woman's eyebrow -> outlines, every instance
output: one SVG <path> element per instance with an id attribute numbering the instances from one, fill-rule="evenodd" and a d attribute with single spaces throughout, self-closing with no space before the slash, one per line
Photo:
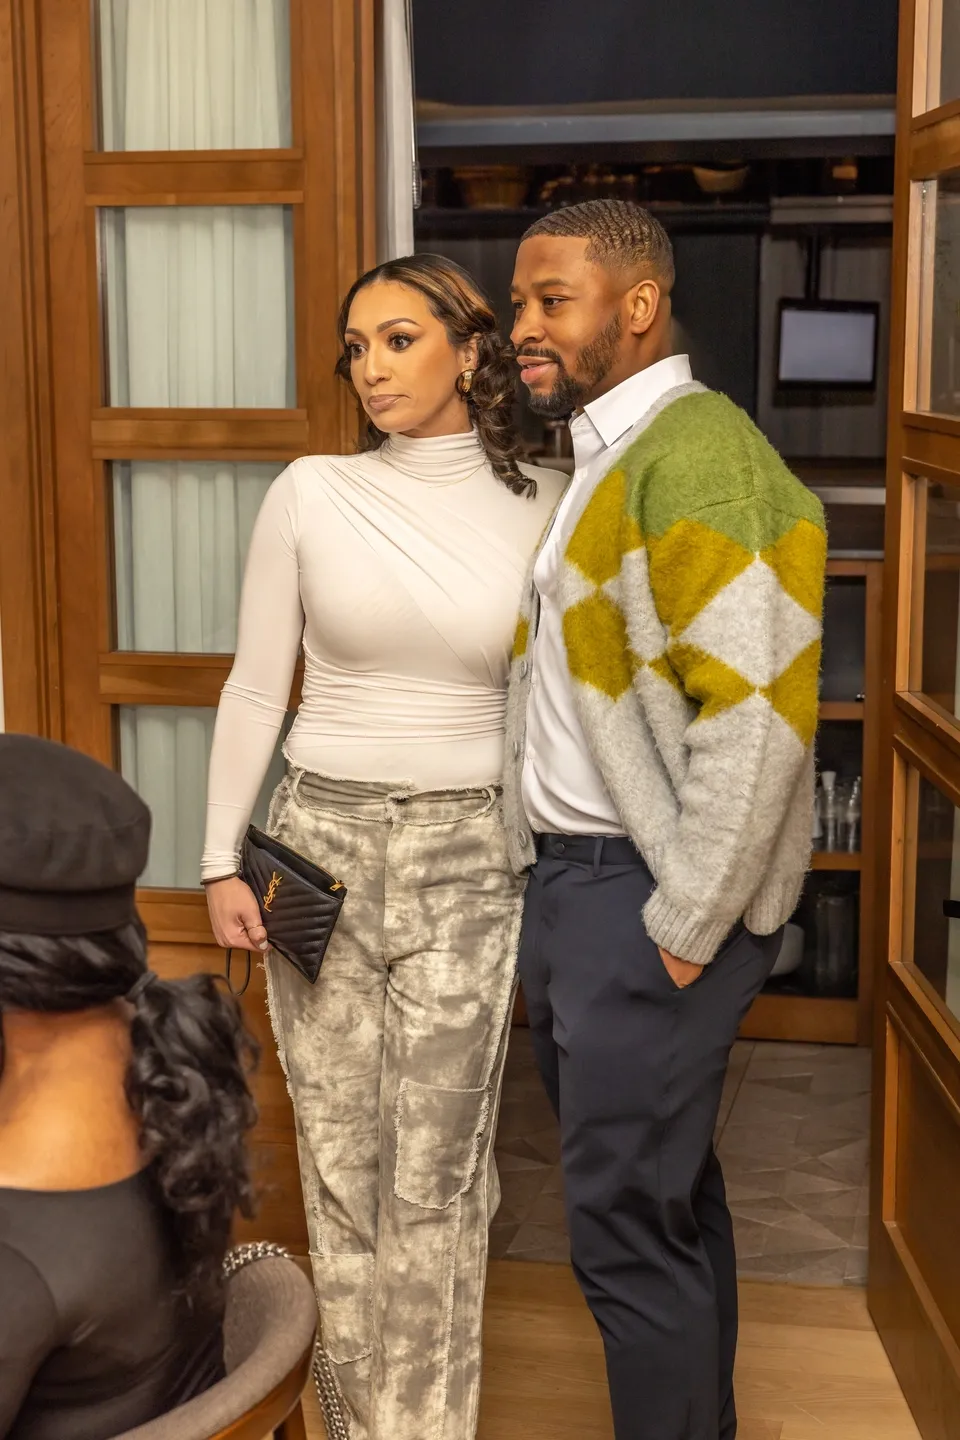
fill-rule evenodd
<path id="1" fill-rule="evenodd" d="M 419 322 L 409 317 L 398 317 L 383 322 L 376 327 L 376 333 L 380 333 L 397 324 L 404 323 L 410 324 L 422 328 Z M 347 326 L 344 332 L 345 335 L 351 334 L 361 336 L 362 338 L 364 332 L 355 327 Z"/>

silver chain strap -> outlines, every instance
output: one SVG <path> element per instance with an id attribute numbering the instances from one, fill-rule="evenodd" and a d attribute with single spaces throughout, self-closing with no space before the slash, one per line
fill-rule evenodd
<path id="1" fill-rule="evenodd" d="M 314 1353 L 313 1374 L 322 1415 L 329 1440 L 349 1440 L 349 1433 L 344 1419 L 340 1391 L 337 1381 L 328 1358 L 318 1342 Z"/>
<path id="2" fill-rule="evenodd" d="M 340 1393 L 335 1376 L 329 1361 L 318 1343 L 315 1349 L 312 1369 L 323 1420 L 330 1440 L 350 1440 L 344 1419 Z M 288 1249 L 278 1244 L 266 1241 L 255 1241 L 232 1248 L 225 1257 L 222 1268 L 224 1279 L 228 1279 L 238 1271 L 251 1263 L 268 1258 L 294 1259 Z"/>
<path id="3" fill-rule="evenodd" d="M 290 1252 L 281 1245 L 266 1241 L 255 1241 L 232 1248 L 224 1257 L 222 1271 L 224 1279 L 228 1279 L 238 1271 L 251 1263 L 268 1258 L 277 1258 L 292 1259 Z"/>

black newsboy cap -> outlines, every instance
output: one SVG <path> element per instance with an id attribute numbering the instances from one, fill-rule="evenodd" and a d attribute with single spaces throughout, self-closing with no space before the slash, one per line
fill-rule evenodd
<path id="1" fill-rule="evenodd" d="M 26 735 L 0 734 L 0 931 L 40 935 L 74 936 L 118 928 L 135 919 L 135 884 L 147 863 L 151 812 L 120 775 L 69 747 Z"/>

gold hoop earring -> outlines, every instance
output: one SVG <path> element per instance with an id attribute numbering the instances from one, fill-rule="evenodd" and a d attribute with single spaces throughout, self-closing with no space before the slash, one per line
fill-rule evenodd
<path id="1" fill-rule="evenodd" d="M 473 369 L 468 368 L 463 370 L 456 380 L 456 389 L 462 398 L 466 398 L 471 390 L 475 372 Z"/>

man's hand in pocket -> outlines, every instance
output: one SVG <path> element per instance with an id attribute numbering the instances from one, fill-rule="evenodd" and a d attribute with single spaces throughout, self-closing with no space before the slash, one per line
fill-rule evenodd
<path id="1" fill-rule="evenodd" d="M 662 948 L 658 947 L 661 958 L 668 973 L 678 988 L 683 989 L 696 981 L 703 974 L 703 967 L 674 956 Z"/>

